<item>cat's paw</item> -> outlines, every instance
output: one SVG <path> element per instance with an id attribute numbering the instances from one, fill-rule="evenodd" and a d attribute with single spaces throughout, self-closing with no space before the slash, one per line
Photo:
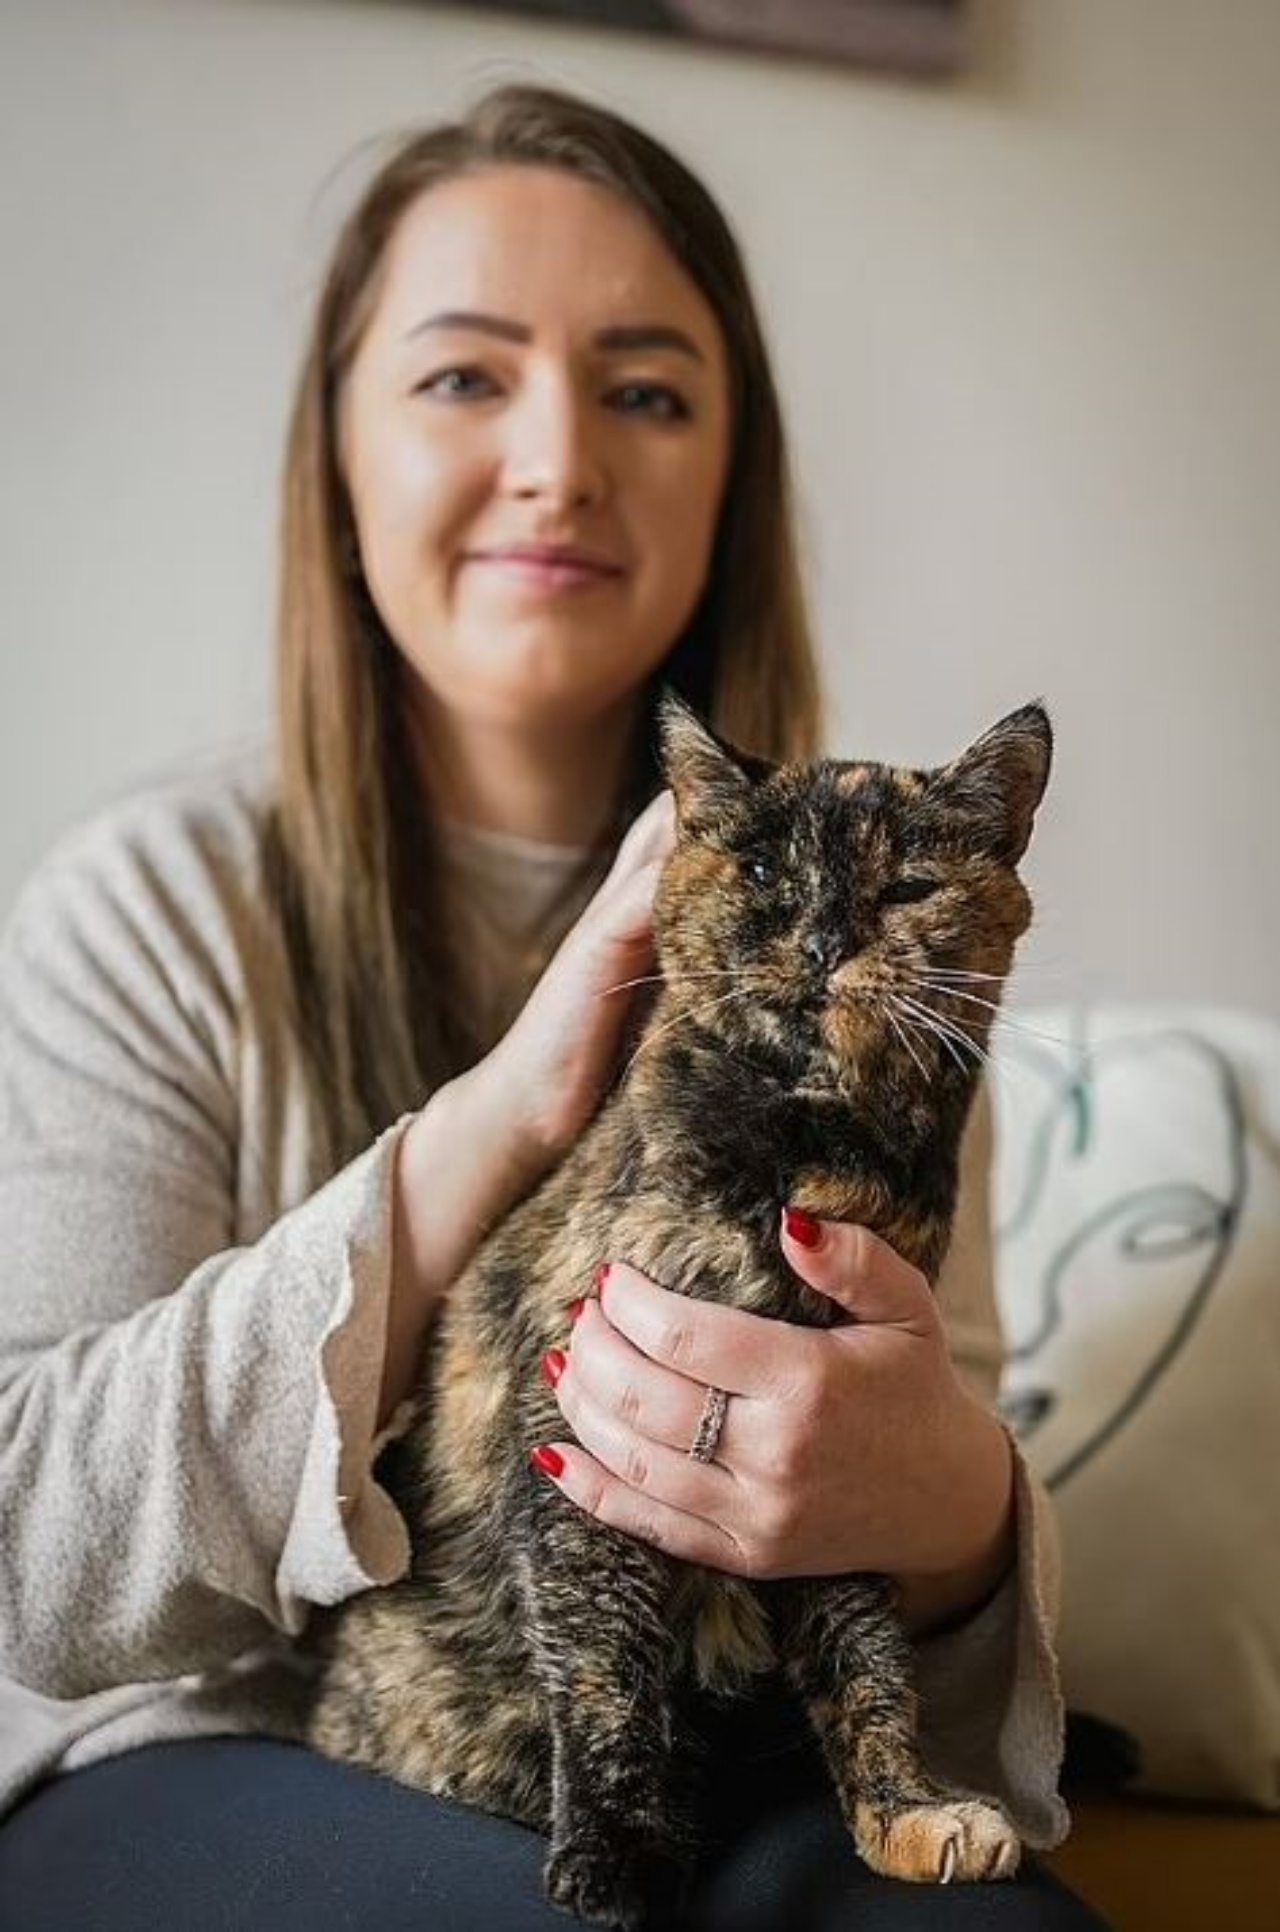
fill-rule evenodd
<path id="1" fill-rule="evenodd" d="M 855 1816 L 855 1841 L 861 1858 L 879 1874 L 910 1881 L 947 1883 L 953 1881 L 1009 1878 L 1017 1869 L 1021 1847 L 1015 1829 L 998 1807 L 975 1800 L 954 1800 L 894 1808 L 859 1803 Z"/>
<path id="2" fill-rule="evenodd" d="M 589 1923 L 616 1929 L 616 1932 L 639 1932 L 645 1921 L 644 1893 L 640 1859 L 636 1853 L 605 1845 L 599 1840 L 571 1839 L 552 1848 L 543 1873 L 545 1894 L 553 1904 Z"/>

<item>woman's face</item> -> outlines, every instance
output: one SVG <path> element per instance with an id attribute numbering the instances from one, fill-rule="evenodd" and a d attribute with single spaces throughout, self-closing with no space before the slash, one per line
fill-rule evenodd
<path id="1" fill-rule="evenodd" d="M 390 246 L 376 305 L 344 385 L 340 427 L 343 461 L 366 582 L 386 629 L 433 699 L 458 719 L 505 727 L 580 723 L 619 705 L 665 657 L 696 606 L 707 572 L 728 463 L 730 432 L 726 355 L 714 313 L 641 213 L 604 189 L 550 169 L 507 167 L 455 179 L 424 194 L 404 215 Z"/>

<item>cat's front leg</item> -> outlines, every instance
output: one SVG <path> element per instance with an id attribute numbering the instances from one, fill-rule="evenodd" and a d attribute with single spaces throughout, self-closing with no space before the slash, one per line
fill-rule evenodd
<path id="1" fill-rule="evenodd" d="M 1006 1878 L 1017 1869 L 1021 1845 L 1012 1824 L 997 1804 L 950 1795 L 927 1775 L 919 1758 L 911 1649 L 897 1616 L 891 1581 L 880 1576 L 798 1580 L 780 1593 L 779 1641 L 790 1680 L 805 1700 L 860 1856 L 875 1870 L 887 1876 L 920 1882 Z"/>
<path id="2" fill-rule="evenodd" d="M 551 1902 L 592 1923 L 629 1930 L 647 1923 L 668 1926 L 693 1847 L 684 1787 L 690 1761 L 673 1694 L 676 1641 L 665 1625 L 676 1573 L 661 1553 L 585 1516 L 559 1492 L 543 1487 L 532 1500 L 533 1527 L 521 1579 L 527 1598 L 535 1667 L 551 1712 L 553 1756 L 553 1825 L 544 1881 Z"/>

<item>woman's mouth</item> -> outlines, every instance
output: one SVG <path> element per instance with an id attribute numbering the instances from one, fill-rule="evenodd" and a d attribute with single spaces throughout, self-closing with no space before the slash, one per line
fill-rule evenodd
<path id="1" fill-rule="evenodd" d="M 514 546 L 471 552 L 467 561 L 483 568 L 514 588 L 536 595 L 550 595 L 598 589 L 619 581 L 623 574 L 620 566 L 580 551 L 549 547 Z"/>

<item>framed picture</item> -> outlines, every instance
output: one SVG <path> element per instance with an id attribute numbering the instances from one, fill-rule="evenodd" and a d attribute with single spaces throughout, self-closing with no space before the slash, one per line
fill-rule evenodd
<path id="1" fill-rule="evenodd" d="M 649 33 L 697 43 L 910 72 L 942 74 L 955 71 L 962 61 L 969 0 L 465 0 L 475 11 L 497 11 Z"/>

